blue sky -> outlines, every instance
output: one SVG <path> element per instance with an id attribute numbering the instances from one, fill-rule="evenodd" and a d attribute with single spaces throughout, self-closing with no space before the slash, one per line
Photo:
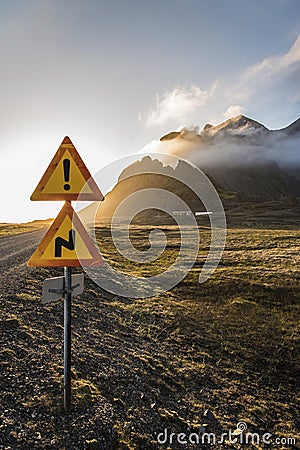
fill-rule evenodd
<path id="1" fill-rule="evenodd" d="M 296 0 L 204 0 L 121 0 L 99 1 L 2 0 L 0 4 L 0 44 L 1 62 L 0 85 L 1 97 L 0 122 L 0 138 L 2 205 L 1 221 L 24 221 L 38 218 L 55 217 L 61 206 L 54 202 L 30 202 L 29 197 L 65 135 L 69 135 L 92 173 L 111 161 L 131 153 L 137 152 L 149 142 L 182 125 L 203 127 L 207 122 L 215 124 L 242 112 L 272 128 L 281 128 L 300 117 L 300 2 Z"/>

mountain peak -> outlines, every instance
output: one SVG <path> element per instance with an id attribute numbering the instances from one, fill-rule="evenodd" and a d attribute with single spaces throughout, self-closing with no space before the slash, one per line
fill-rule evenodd
<path id="1" fill-rule="evenodd" d="M 283 129 L 287 134 L 292 136 L 298 134 L 300 134 L 300 118 L 299 118 L 296 120 L 291 124 L 285 128 Z"/>
<path id="2" fill-rule="evenodd" d="M 261 136 L 267 137 L 273 133 L 284 132 L 285 137 L 300 136 L 300 117 L 288 126 L 279 130 L 271 130 L 259 122 L 253 119 L 243 115 L 238 115 L 227 120 L 217 125 L 213 125 L 209 123 L 205 125 L 200 134 L 197 127 L 193 129 L 186 127 L 179 131 L 174 131 L 167 134 L 160 138 L 160 141 L 171 141 L 175 139 L 193 140 L 198 143 L 203 142 L 207 142 L 216 138 L 221 139 L 225 138 L 234 139 L 243 138 L 247 137 L 251 140 L 255 139 L 260 139 Z"/>
<path id="3" fill-rule="evenodd" d="M 254 131 L 262 130 L 269 131 L 265 126 L 258 122 L 254 120 L 243 115 L 238 115 L 227 120 L 218 125 L 214 126 L 210 125 L 211 124 L 206 124 L 201 133 L 203 135 L 209 134 L 210 135 L 214 135 L 217 133 L 222 132 L 229 133 L 234 132 L 235 135 L 237 131 L 238 132 L 243 133 L 243 132 Z"/>

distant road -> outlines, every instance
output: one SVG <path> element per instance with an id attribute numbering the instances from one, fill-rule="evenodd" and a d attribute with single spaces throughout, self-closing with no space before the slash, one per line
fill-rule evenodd
<path id="1" fill-rule="evenodd" d="M 26 270 L 26 262 L 32 254 L 40 242 L 47 229 L 45 228 L 37 230 L 3 237 L 0 238 L 0 275 L 1 291 L 7 291 L 7 290 L 12 282 L 16 288 L 16 278 L 20 278 Z"/>

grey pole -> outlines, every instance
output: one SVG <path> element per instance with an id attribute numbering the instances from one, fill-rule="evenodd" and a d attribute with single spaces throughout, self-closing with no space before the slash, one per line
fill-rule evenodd
<path id="1" fill-rule="evenodd" d="M 64 408 L 67 413 L 69 413 L 71 408 L 71 267 L 64 267 L 65 281 L 65 288 L 64 311 Z"/>

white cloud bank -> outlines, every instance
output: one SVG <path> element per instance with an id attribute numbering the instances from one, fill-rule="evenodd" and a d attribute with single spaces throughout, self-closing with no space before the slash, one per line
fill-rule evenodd
<path id="1" fill-rule="evenodd" d="M 247 68 L 239 74 L 234 75 L 229 79 L 216 80 L 208 90 L 195 85 L 187 86 L 177 86 L 161 96 L 157 95 L 155 106 L 145 115 L 140 115 L 147 127 L 168 125 L 174 129 L 183 124 L 188 125 L 210 122 L 218 122 L 233 116 L 245 113 L 255 118 L 263 120 L 272 114 L 284 121 L 284 116 L 291 116 L 287 120 L 295 120 L 299 115 L 300 87 L 300 34 L 286 53 L 265 58 L 260 62 Z"/>
<path id="2" fill-rule="evenodd" d="M 300 59 L 300 34 L 294 43 L 291 47 L 289 51 L 285 54 L 272 57 L 266 58 L 261 62 L 248 68 L 244 73 L 242 77 L 243 82 L 247 83 L 247 80 L 257 79 L 259 83 L 260 80 L 268 78 L 274 75 L 274 74 L 282 72 L 288 69 L 293 67 L 293 65 L 299 63 Z"/>
<path id="3" fill-rule="evenodd" d="M 212 94 L 213 88 L 210 92 L 202 89 L 199 87 L 193 85 L 189 87 L 175 87 L 173 90 L 166 93 L 160 98 L 158 95 L 156 98 L 156 105 L 150 112 L 146 120 L 146 126 L 161 125 L 170 120 L 176 119 L 179 123 L 189 118 L 192 114 L 206 103 Z"/>
<path id="4" fill-rule="evenodd" d="M 292 102 L 299 100 L 300 92 L 300 34 L 287 53 L 266 58 L 257 64 L 249 67 L 242 73 L 237 81 L 235 97 L 235 100 L 247 102 L 253 98 L 260 96 L 262 101 L 267 97 L 272 101 L 277 98 L 281 98 L 282 92 L 284 92 L 286 99 Z"/>

